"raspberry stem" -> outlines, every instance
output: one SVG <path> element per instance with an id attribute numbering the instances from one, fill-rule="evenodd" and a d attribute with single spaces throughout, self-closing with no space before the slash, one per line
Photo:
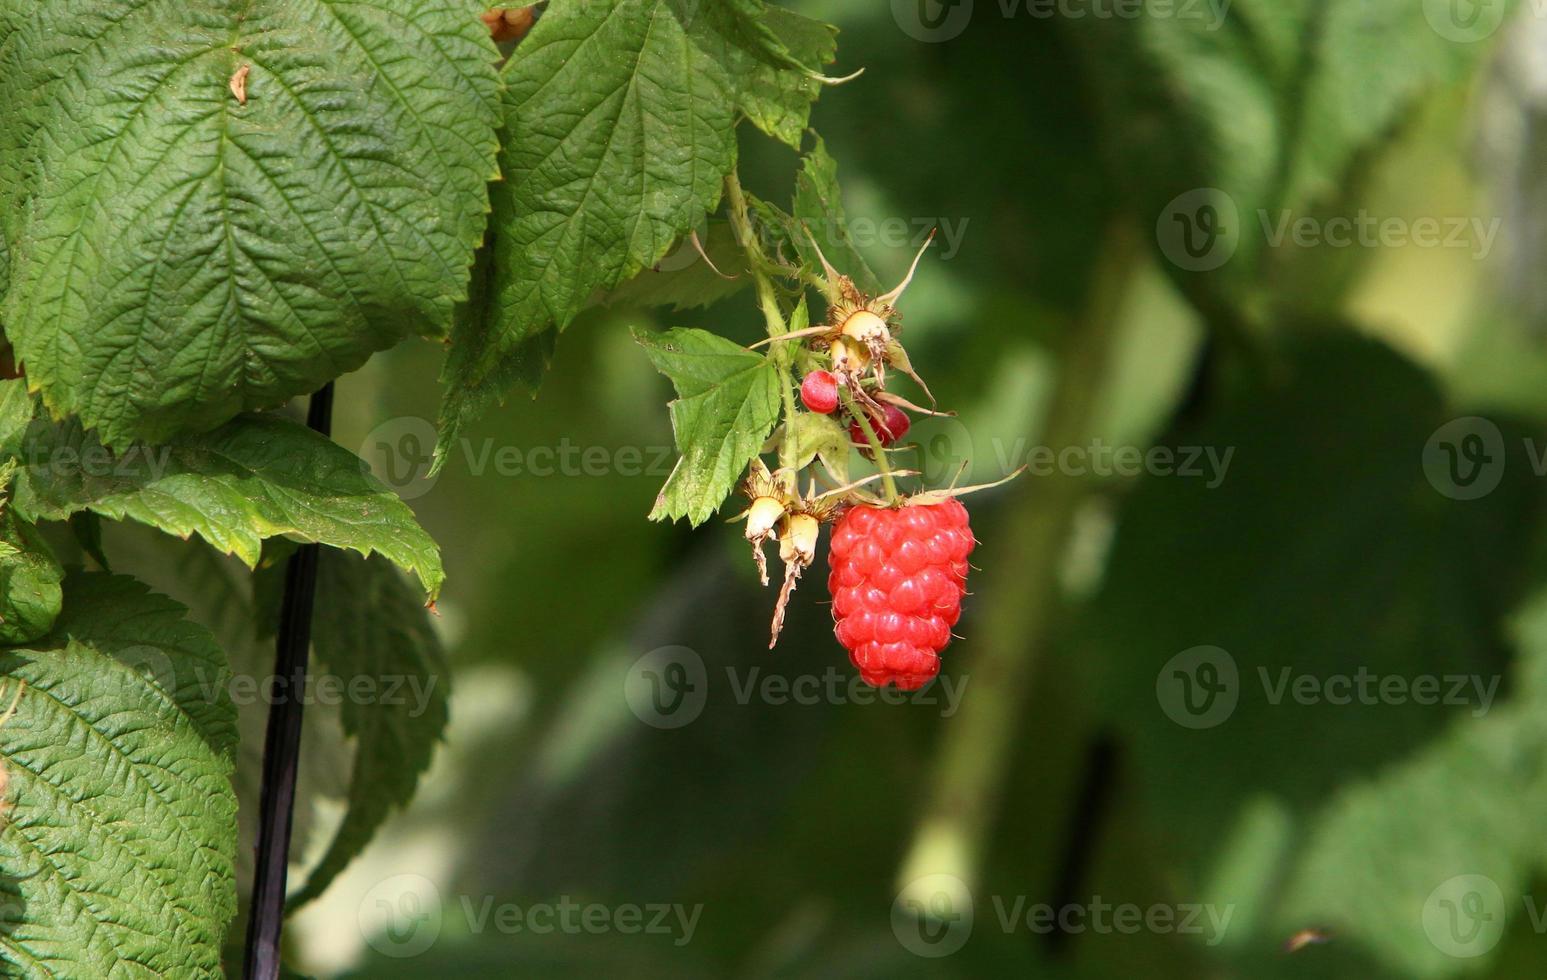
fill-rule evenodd
<path id="1" fill-rule="evenodd" d="M 864 435 L 874 458 L 888 502 L 896 503 L 900 497 L 889 464 L 885 450 L 867 413 L 855 403 L 852 395 L 845 386 L 840 385 L 839 390 L 840 398 L 845 409 L 856 421 Z"/>
<path id="2" fill-rule="evenodd" d="M 751 223 L 747 202 L 736 171 L 732 170 L 725 178 L 726 194 L 733 231 L 747 259 L 747 266 L 754 280 L 760 308 L 764 316 L 767 335 L 771 338 L 783 335 L 790 329 L 779 304 L 777 293 L 768 272 L 772 265 L 763 251 Z M 784 436 L 780 444 L 780 465 L 794 473 L 799 460 L 798 439 L 792 422 L 796 415 L 791 367 L 791 344 L 773 344 L 769 355 L 779 373 L 784 422 Z"/>

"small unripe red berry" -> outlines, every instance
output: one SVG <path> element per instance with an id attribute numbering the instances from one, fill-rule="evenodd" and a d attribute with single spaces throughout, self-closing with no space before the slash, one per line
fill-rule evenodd
<path id="1" fill-rule="evenodd" d="M 871 423 L 877 438 L 883 447 L 888 447 L 906 435 L 912 423 L 908 415 L 898 407 L 888 404 L 884 406 L 884 418 L 871 417 Z M 865 433 L 857 419 L 850 423 L 849 429 L 852 440 L 863 447 L 868 444 Z"/>
<path id="2" fill-rule="evenodd" d="M 838 380 L 833 373 L 823 370 L 815 370 L 806 375 L 802 382 L 800 391 L 803 404 L 811 411 L 821 414 L 830 414 L 837 408 L 839 401 Z"/>

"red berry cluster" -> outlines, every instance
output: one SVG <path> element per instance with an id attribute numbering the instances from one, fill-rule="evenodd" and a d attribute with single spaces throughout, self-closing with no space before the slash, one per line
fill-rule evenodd
<path id="1" fill-rule="evenodd" d="M 821 414 L 831 414 L 837 409 L 839 402 L 839 380 L 833 373 L 823 370 L 815 370 L 804 376 L 800 389 L 801 400 L 808 410 Z M 881 414 L 869 413 L 873 431 L 882 447 L 889 447 L 905 436 L 911 426 L 911 420 L 906 413 L 894 405 L 887 404 L 881 407 Z M 867 457 L 871 455 L 863 428 L 857 419 L 850 421 L 848 428 L 852 443 L 861 447 Z"/>
<path id="2" fill-rule="evenodd" d="M 864 681 L 877 687 L 893 682 L 901 690 L 916 690 L 934 677 L 940 669 L 939 653 L 949 644 L 965 591 L 969 556 L 975 545 L 966 509 L 957 499 L 936 503 L 887 508 L 861 505 L 848 509 L 838 521 L 831 538 L 829 588 L 832 596 L 836 638 L 846 649 Z"/>
<path id="3" fill-rule="evenodd" d="M 889 404 L 882 406 L 884 415 L 880 416 L 871 415 L 872 429 L 882 447 L 889 447 L 905 436 L 911 426 L 911 421 L 906 413 L 895 406 Z M 849 431 L 852 442 L 861 447 L 867 458 L 871 456 L 864 430 L 856 419 L 850 423 Z"/>

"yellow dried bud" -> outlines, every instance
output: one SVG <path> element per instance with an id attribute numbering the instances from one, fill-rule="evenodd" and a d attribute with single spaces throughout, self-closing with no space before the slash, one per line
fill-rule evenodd
<path id="1" fill-rule="evenodd" d="M 873 346 L 878 339 L 884 344 L 890 337 L 890 331 L 885 321 L 878 315 L 868 310 L 861 309 L 851 314 L 843 323 L 841 333 L 845 336 L 853 338 L 868 347 Z"/>
<path id="2" fill-rule="evenodd" d="M 780 532 L 780 557 L 786 563 L 811 564 L 814 560 L 820 525 L 816 517 L 809 514 L 794 514 L 787 518 Z"/>
<path id="3" fill-rule="evenodd" d="M 777 498 L 769 496 L 761 496 L 754 500 L 747 514 L 747 525 L 744 536 L 750 541 L 760 541 L 770 537 L 776 524 L 784 517 L 786 508 L 783 502 Z"/>
<path id="4" fill-rule="evenodd" d="M 864 343 L 848 336 L 840 336 L 831 343 L 831 354 L 833 369 L 838 373 L 861 374 L 870 362 L 869 350 Z"/>

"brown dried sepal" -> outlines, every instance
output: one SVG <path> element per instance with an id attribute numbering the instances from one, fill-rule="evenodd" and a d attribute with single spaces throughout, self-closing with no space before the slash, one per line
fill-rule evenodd
<path id="1" fill-rule="evenodd" d="M 780 556 L 785 565 L 785 577 L 775 609 L 771 625 L 770 650 L 774 647 L 782 630 L 788 602 L 804 569 L 811 565 L 815 557 L 815 549 L 819 534 L 821 521 L 817 515 L 812 513 L 795 513 L 787 516 L 781 524 L 779 533 Z"/>

